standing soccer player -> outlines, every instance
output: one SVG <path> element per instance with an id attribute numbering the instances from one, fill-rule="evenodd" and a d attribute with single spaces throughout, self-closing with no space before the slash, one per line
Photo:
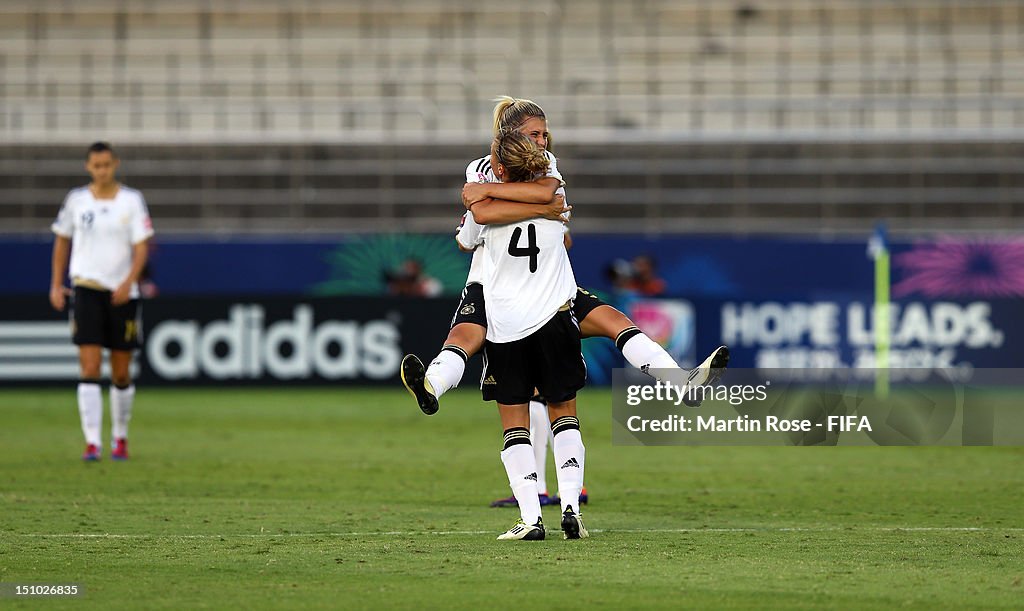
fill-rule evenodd
<path id="1" fill-rule="evenodd" d="M 564 227 L 559 220 L 538 219 L 505 224 L 489 224 L 482 232 L 485 278 L 483 285 L 487 322 L 482 388 L 484 401 L 497 401 L 504 435 L 501 458 L 520 511 L 520 520 L 498 539 L 505 540 L 538 540 L 546 538 L 536 486 L 538 466 L 531 444 L 529 403 L 536 390 L 548 399 L 548 412 L 554 437 L 553 449 L 558 465 L 557 475 L 562 512 L 561 526 L 566 539 L 576 539 L 588 536 L 578 509 L 583 480 L 585 451 L 576 414 L 576 393 L 585 384 L 586 370 L 582 355 L 580 331 L 571 306 L 578 289 L 563 241 Z M 547 170 L 550 162 L 543 151 L 517 130 L 500 133 L 492 144 L 491 161 L 495 173 L 503 182 L 530 182 Z"/>
<path id="2" fill-rule="evenodd" d="M 120 184 L 115 177 L 119 161 L 109 143 L 98 142 L 89 147 L 85 167 L 91 177 L 90 184 L 69 192 L 51 229 L 56 234 L 52 256 L 50 303 L 57 311 L 64 311 L 68 294 L 73 294 L 72 339 L 79 346 L 80 378 L 77 393 L 79 412 L 86 445 L 82 460 L 95 461 L 101 458 L 103 408 L 100 382 L 103 347 L 109 349 L 111 374 L 110 402 L 112 426 L 112 459 L 127 460 L 127 434 L 135 393 L 130 374 L 132 354 L 139 344 L 139 294 L 138 281 L 147 261 L 148 241 L 153 235 L 152 223 L 142 193 Z M 65 287 L 69 256 L 72 291 Z"/>

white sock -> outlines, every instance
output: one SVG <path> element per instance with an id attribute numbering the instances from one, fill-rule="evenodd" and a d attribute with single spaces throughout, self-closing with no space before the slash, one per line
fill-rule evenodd
<path id="1" fill-rule="evenodd" d="M 119 388 L 115 386 L 111 386 L 110 391 L 110 396 L 112 427 L 112 436 L 114 440 L 127 438 L 128 428 L 132 413 L 133 402 L 135 395 L 135 388 L 133 384 L 125 388 Z"/>
<path id="2" fill-rule="evenodd" d="M 460 348 L 446 346 L 429 365 L 425 374 L 426 380 L 435 396 L 439 398 L 447 391 L 457 386 L 461 379 L 465 370 L 467 360 Z M 451 348 L 456 348 L 457 352 Z"/>
<path id="3" fill-rule="evenodd" d="M 501 452 L 501 459 L 505 467 L 513 494 L 518 502 L 522 519 L 526 524 L 533 525 L 540 519 L 541 511 L 535 480 L 537 471 L 532 448 L 527 443 L 518 443 L 508 447 Z M 521 431 L 528 435 L 527 429 L 509 429 L 506 434 L 512 431 Z"/>
<path id="4" fill-rule="evenodd" d="M 553 451 L 556 463 L 556 471 L 562 512 L 570 505 L 579 514 L 579 498 L 583 485 L 584 475 L 585 449 L 578 426 L 578 422 L 575 417 L 565 416 L 553 423 L 553 428 L 555 432 L 553 439 Z"/>
<path id="5" fill-rule="evenodd" d="M 620 348 L 627 361 L 636 368 L 641 369 L 647 368 L 652 369 L 678 369 L 679 366 L 663 347 L 652 340 L 645 334 L 639 333 L 629 338 Z"/>
<path id="6" fill-rule="evenodd" d="M 86 442 L 100 448 L 102 444 L 101 434 L 103 413 L 102 394 L 100 384 L 93 382 L 82 382 L 78 384 L 77 391 L 78 404 L 82 429 Z"/>
<path id="7" fill-rule="evenodd" d="M 546 482 L 546 460 L 549 438 L 551 434 L 550 423 L 546 405 L 537 401 L 531 401 L 529 405 L 530 413 L 530 437 L 533 448 L 537 470 L 537 488 L 538 494 L 546 494 L 548 490 Z"/>

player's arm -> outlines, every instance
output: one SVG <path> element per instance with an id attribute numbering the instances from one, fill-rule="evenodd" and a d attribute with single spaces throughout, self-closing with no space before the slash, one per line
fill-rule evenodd
<path id="1" fill-rule="evenodd" d="M 51 270 L 51 279 L 49 297 L 52 307 L 61 312 L 65 307 L 68 290 L 64 285 L 71 244 L 71 238 L 56 234 L 52 251 Z"/>
<path id="2" fill-rule="evenodd" d="M 498 199 L 514 202 L 519 202 L 537 204 L 545 204 L 551 201 L 556 190 L 563 185 L 559 179 L 552 177 L 545 177 L 533 182 L 509 183 L 491 183 L 467 182 L 463 188 L 463 203 L 468 208 L 472 204 L 487 198 Z"/>
<path id="3" fill-rule="evenodd" d="M 128 275 L 125 279 L 117 288 L 112 295 L 111 300 L 114 305 L 122 305 L 130 300 L 130 293 L 132 285 L 138 281 L 148 259 L 149 251 L 148 238 L 132 245 L 132 264 Z"/>
<path id="4" fill-rule="evenodd" d="M 566 231 L 563 237 L 564 246 L 567 250 L 571 248 L 573 244 L 573 241 L 569 232 L 570 231 Z"/>
<path id="5" fill-rule="evenodd" d="M 463 215 L 460 224 L 455 233 L 455 241 L 460 251 L 467 253 L 472 253 L 480 244 L 480 240 L 483 228 L 480 224 L 476 222 L 471 211 L 466 211 Z"/>
<path id="6" fill-rule="evenodd" d="M 563 220 L 562 215 L 571 210 L 570 206 L 565 205 L 563 196 L 558 195 L 551 198 L 547 204 L 536 204 L 488 198 L 471 205 L 471 210 L 477 223 L 482 225 L 497 224 L 505 224 L 540 218 L 552 220 Z"/>

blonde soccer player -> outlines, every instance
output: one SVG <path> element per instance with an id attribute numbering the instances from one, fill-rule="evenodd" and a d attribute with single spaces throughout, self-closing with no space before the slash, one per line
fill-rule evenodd
<path id="1" fill-rule="evenodd" d="M 550 148 L 552 140 L 544 110 L 534 101 L 503 96 L 497 100 L 493 113 L 494 136 L 506 131 L 515 131 L 527 137 L 543 152 L 550 164 L 543 175 L 528 182 L 502 182 L 494 174 L 491 155 L 469 162 L 462 196 L 467 211 L 455 237 L 460 249 L 474 252 L 467 283 L 442 349 L 426 369 L 416 355 L 405 355 L 402 366 L 402 379 L 423 412 L 429 415 L 438 411 L 440 397 L 460 382 L 469 358 L 481 350 L 486 334 L 486 310 L 481 279 L 482 257 L 475 250 L 483 226 L 548 216 L 568 209 L 556 196 L 556 191 L 565 185 Z M 679 372 L 674 382 L 684 386 L 689 376 L 662 347 L 647 336 L 625 315 L 585 289 L 579 288 L 572 305 L 583 337 L 607 337 L 613 340 L 628 362 L 641 370 L 675 370 Z M 539 464 L 543 466 L 550 435 L 546 407 L 542 401 L 531 401 L 531 432 Z M 694 374 L 693 385 L 714 383 L 728 363 L 728 348 L 718 347 L 703 361 Z M 542 503 L 559 502 L 548 496 L 545 478 L 542 470 L 538 472 L 538 494 Z M 512 497 L 493 502 L 491 506 L 514 506 L 517 500 Z M 567 232 L 563 239 L 567 248 L 572 242 Z"/>

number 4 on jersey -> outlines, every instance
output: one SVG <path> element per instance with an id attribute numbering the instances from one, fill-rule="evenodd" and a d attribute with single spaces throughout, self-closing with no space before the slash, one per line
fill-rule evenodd
<path id="1" fill-rule="evenodd" d="M 519 241 L 522 235 L 522 227 L 516 227 L 513 232 L 508 248 L 508 254 L 514 257 L 530 257 L 529 264 L 530 273 L 536 273 L 538 266 L 538 257 L 540 250 L 537 244 L 536 228 L 532 222 L 527 227 L 527 246 L 524 248 L 519 246 Z"/>

